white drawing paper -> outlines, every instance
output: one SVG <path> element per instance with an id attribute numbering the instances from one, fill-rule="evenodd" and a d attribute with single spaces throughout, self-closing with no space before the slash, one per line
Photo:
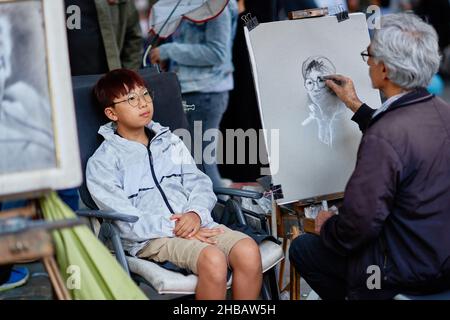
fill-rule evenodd
<path id="1" fill-rule="evenodd" d="M 263 127 L 267 130 L 265 136 L 273 184 L 282 186 L 283 198 L 276 201 L 281 204 L 343 192 L 346 184 L 355 166 L 357 151 L 361 137 L 361 133 L 356 123 L 350 120 L 353 114 L 325 85 L 322 76 L 336 73 L 346 75 L 353 79 L 359 98 L 373 108 L 378 108 L 381 104 L 379 92 L 372 88 L 368 71 L 368 66 L 362 59 L 360 54 L 370 43 L 366 20 L 364 14 L 351 14 L 349 19 L 339 23 L 335 16 L 266 23 L 262 23 L 249 32 L 246 28 L 246 36 Z M 271 130 L 279 130 L 278 148 L 271 145 L 278 142 L 269 140 Z"/>

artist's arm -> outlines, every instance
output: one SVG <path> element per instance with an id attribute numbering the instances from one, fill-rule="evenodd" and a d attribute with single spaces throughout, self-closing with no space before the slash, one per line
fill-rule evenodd
<path id="1" fill-rule="evenodd" d="M 345 256 L 357 250 L 379 236 L 386 219 L 391 212 L 393 207 L 399 177 L 403 166 L 400 157 L 389 141 L 375 135 L 370 134 L 364 136 L 358 154 L 356 167 L 346 187 L 343 206 L 339 210 L 339 215 L 330 217 L 324 224 L 320 234 L 325 245 L 337 253 Z"/>
<path id="2" fill-rule="evenodd" d="M 364 103 L 356 110 L 351 120 L 357 123 L 361 131 L 364 133 L 375 111 L 376 110 L 371 108 L 366 104 Z"/>
<path id="3" fill-rule="evenodd" d="M 164 44 L 159 47 L 159 60 L 165 60 L 170 59 L 182 65 L 193 66 L 206 67 L 224 63 L 227 57 L 227 49 L 231 44 L 232 39 L 230 11 L 226 7 L 223 12 L 216 18 L 206 23 L 205 40 L 203 43 L 194 44 L 186 43 L 179 43 L 175 42 Z"/>
<path id="4" fill-rule="evenodd" d="M 370 121 L 375 110 L 371 108 L 360 100 L 357 95 L 354 86 L 353 82 L 350 78 L 339 75 L 333 75 L 329 77 L 335 80 L 326 80 L 326 84 L 350 110 L 354 112 L 354 116 L 352 118 L 353 121 L 357 123 L 361 131 L 364 132 L 368 125 Z"/>

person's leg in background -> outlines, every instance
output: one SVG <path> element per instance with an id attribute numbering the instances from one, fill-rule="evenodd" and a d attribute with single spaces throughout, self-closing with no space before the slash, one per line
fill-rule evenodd
<path id="1" fill-rule="evenodd" d="M 290 261 L 312 289 L 324 300 L 345 300 L 347 288 L 346 284 L 347 264 L 346 258 L 338 255 L 324 246 L 319 236 L 308 234 L 303 234 L 295 239 L 290 245 L 289 254 Z"/>
<path id="2" fill-rule="evenodd" d="M 183 99 L 189 105 L 195 105 L 195 109 L 187 112 L 187 117 L 189 124 L 192 138 L 191 151 L 196 161 L 194 150 L 195 143 L 202 143 L 202 158 L 203 170 L 211 179 L 215 187 L 219 187 L 223 186 L 221 177 L 217 165 L 217 153 L 218 131 L 212 136 L 207 137 L 209 141 L 204 141 L 204 134 L 207 130 L 212 129 L 219 130 L 219 126 L 223 115 L 228 107 L 229 91 L 224 92 L 208 93 L 197 92 L 184 94 Z M 202 129 L 201 132 L 201 137 L 195 135 L 195 122 L 201 122 Z M 206 159 L 204 157 L 203 153 L 207 146 Z M 209 152 L 211 150 L 216 150 L 213 153 Z M 212 160 L 208 156 L 212 154 Z M 202 141 L 195 141 L 199 139 Z"/>
<path id="3" fill-rule="evenodd" d="M 29 277 L 29 272 L 27 268 L 18 266 L 10 265 L 0 265 L 0 292 L 14 288 L 22 285 L 26 283 Z M 0 202 L 0 211 L 12 209 L 17 207 L 21 207 L 26 205 L 26 201 L 19 200 L 21 201 L 14 201 L 3 203 Z"/>
<path id="4" fill-rule="evenodd" d="M 58 194 L 62 201 L 68 205 L 73 211 L 75 211 L 79 209 L 79 198 L 78 189 L 74 188 L 71 189 L 60 190 L 59 189 Z"/>

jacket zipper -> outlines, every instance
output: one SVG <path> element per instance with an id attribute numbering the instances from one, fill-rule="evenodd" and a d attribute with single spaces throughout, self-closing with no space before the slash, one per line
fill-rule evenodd
<path id="1" fill-rule="evenodd" d="M 172 214 L 175 214 L 174 210 L 172 208 L 169 203 L 167 198 L 165 194 L 156 177 L 155 170 L 154 172 L 153 159 L 152 154 L 150 148 L 150 142 L 147 148 L 149 157 L 149 162 L 152 175 L 154 181 L 167 207 Z"/>

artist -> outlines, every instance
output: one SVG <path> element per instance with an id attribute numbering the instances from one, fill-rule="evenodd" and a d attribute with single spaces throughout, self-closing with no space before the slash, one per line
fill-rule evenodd
<path id="1" fill-rule="evenodd" d="M 374 110 L 361 102 L 357 96 L 351 79 L 341 76 L 334 76 L 325 83 L 355 114 L 352 119 L 357 122 L 363 134 L 357 157 L 356 167 L 346 187 L 344 201 L 338 215 L 325 211 L 320 212 L 316 220 L 316 231 L 318 235 L 305 234 L 293 241 L 290 250 L 290 260 L 312 288 L 323 299 L 390 299 L 399 293 L 417 295 L 438 293 L 450 289 L 450 105 L 428 93 L 425 88 L 439 68 L 438 39 L 434 29 L 414 15 L 408 14 L 385 15 L 381 21 L 381 29 L 375 31 L 373 41 L 362 56 L 369 66 L 369 72 L 373 87 L 380 90 L 387 99 L 379 109 Z"/>

